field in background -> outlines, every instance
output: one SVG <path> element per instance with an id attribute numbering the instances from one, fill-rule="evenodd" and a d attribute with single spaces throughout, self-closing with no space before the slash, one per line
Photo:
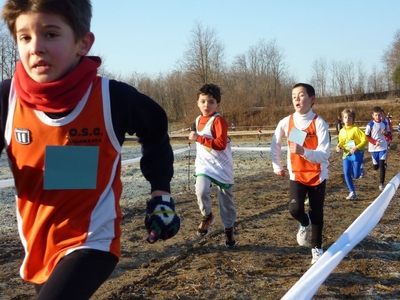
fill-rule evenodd
<path id="1" fill-rule="evenodd" d="M 362 127 L 366 125 L 371 119 L 372 110 L 374 106 L 379 106 L 383 108 L 387 114 L 391 114 L 393 125 L 397 125 L 400 121 L 400 98 L 392 98 L 394 99 L 371 100 L 325 104 L 318 103 L 318 98 L 313 108 L 313 110 L 319 115 L 333 128 L 334 128 L 336 120 L 344 108 L 354 108 L 357 114 L 356 119 L 356 125 Z M 256 131 L 260 127 L 264 130 L 273 130 L 282 118 L 294 112 L 292 105 L 279 107 L 273 106 L 266 108 L 259 108 L 250 115 L 246 117 L 252 120 L 244 124 L 238 123 L 226 118 L 229 126 L 233 122 L 235 123 L 237 131 Z M 187 130 L 192 124 L 195 118 L 195 115 L 192 121 L 187 123 L 182 122 L 176 123 L 169 124 L 169 132 L 178 134 L 180 132 Z"/>

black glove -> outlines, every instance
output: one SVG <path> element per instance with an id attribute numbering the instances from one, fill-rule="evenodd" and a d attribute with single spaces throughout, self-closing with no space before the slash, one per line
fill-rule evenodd
<path id="1" fill-rule="evenodd" d="M 177 234 L 180 228 L 180 218 L 175 211 L 175 207 L 173 199 L 168 195 L 163 195 L 161 196 L 156 196 L 151 199 L 147 202 L 146 212 L 145 223 L 146 228 L 149 234 L 147 240 L 150 243 L 155 243 L 159 239 L 165 240 L 170 238 Z"/>

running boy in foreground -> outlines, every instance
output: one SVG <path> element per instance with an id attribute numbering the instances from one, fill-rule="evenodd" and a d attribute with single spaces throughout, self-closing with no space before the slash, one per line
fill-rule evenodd
<path id="1" fill-rule="evenodd" d="M 221 97 L 220 89 L 217 85 L 211 84 L 205 84 L 199 90 L 197 94 L 197 105 L 201 113 L 196 119 L 195 126 L 189 135 L 189 139 L 196 142 L 196 158 L 195 162 L 196 170 L 196 193 L 198 205 L 203 218 L 197 230 L 197 236 L 204 237 L 210 233 L 210 229 L 215 221 L 215 217 L 212 211 L 211 187 L 212 183 L 216 185 L 218 189 L 218 197 L 220 212 L 220 216 L 224 226 L 225 236 L 226 239 L 224 243 L 226 248 L 233 248 L 236 244 L 236 240 L 234 234 L 234 223 L 236 219 L 236 209 L 233 198 L 233 190 L 234 176 L 233 161 L 228 133 L 228 126 L 225 120 L 217 111 L 220 105 Z"/>
<path id="2" fill-rule="evenodd" d="M 121 220 L 122 216 L 119 200 L 122 192 L 121 171 L 121 149 L 126 134 L 136 134 L 142 146 L 141 172 L 151 185 L 151 199 L 147 203 L 145 222 L 149 242 L 170 238 L 178 232 L 180 224 L 170 192 L 170 182 L 173 175 L 173 152 L 169 142 L 167 118 L 164 110 L 154 101 L 127 84 L 97 76 L 97 71 L 101 64 L 100 58 L 86 56 L 94 43 L 94 34 L 90 32 L 91 4 L 89 0 L 7 0 L 3 7 L 2 16 L 17 45 L 20 59 L 17 64 L 13 79 L 4 81 L 0 84 L 0 130 L 0 149 L 6 148 L 15 182 L 18 228 L 25 251 L 25 257 L 19 273 L 23 279 L 34 284 L 38 299 L 89 299 L 113 271 L 120 257 Z"/>
<path id="3" fill-rule="evenodd" d="M 311 238 L 312 265 L 323 255 L 322 241 L 323 221 L 323 211 L 325 196 L 326 180 L 328 177 L 328 171 L 330 151 L 330 141 L 328 128 L 328 124 L 319 116 L 312 111 L 312 107 L 315 101 L 315 93 L 314 89 L 311 85 L 303 83 L 297 83 L 292 90 L 292 100 L 295 112 L 281 120 L 278 125 L 273 136 L 271 146 L 272 161 L 274 173 L 282 177 L 286 176 L 280 159 L 282 142 L 283 138 L 287 138 L 288 142 L 287 164 L 290 178 L 290 187 L 289 211 L 293 218 L 300 222 L 299 229 L 297 235 L 297 241 L 299 245 L 304 246 L 309 245 L 309 231 L 310 225 L 312 233 Z M 307 193 L 309 198 L 309 204 L 310 210 L 306 214 L 304 204 Z"/>

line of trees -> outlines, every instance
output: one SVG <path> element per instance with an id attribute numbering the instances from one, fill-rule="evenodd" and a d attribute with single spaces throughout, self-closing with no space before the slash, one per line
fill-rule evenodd
<path id="1" fill-rule="evenodd" d="M 236 55 L 230 64 L 226 63 L 225 47 L 214 29 L 205 27 L 197 21 L 191 31 L 186 49 L 177 63 L 175 68 L 168 73 L 155 75 L 141 74 L 134 72 L 125 78 L 108 72 L 105 64 L 106 58 L 102 57 L 103 65 L 99 71 L 101 75 L 125 81 L 151 97 L 163 106 L 172 122 L 183 122 L 190 125 L 193 119 L 198 113 L 196 102 L 196 92 L 202 84 L 210 82 L 218 84 L 221 88 L 223 93 L 221 111 L 230 122 L 239 123 L 246 126 L 259 125 L 260 119 L 268 117 L 272 113 L 278 113 L 280 107 L 291 105 L 291 88 L 297 81 L 296 77 L 290 74 L 290 67 L 285 63 L 286 55 L 275 39 L 268 41 L 261 39 L 254 45 L 250 46 L 247 51 Z M 380 93 L 397 89 L 400 85 L 400 29 L 395 34 L 393 43 L 384 51 L 381 58 L 382 66 L 374 66 L 368 74 L 362 62 L 328 60 L 324 57 L 315 58 L 311 66 L 311 75 L 308 82 L 315 87 L 318 98 L 330 103 L 337 100 L 357 101 L 366 93 Z M 0 29 L 1 79 L 10 78 L 14 72 L 18 54 L 15 44 L 3 25 Z"/>

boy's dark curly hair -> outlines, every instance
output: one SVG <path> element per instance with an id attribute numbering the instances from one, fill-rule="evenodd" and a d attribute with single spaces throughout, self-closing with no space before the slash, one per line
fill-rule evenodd
<path id="1" fill-rule="evenodd" d="M 216 103 L 220 103 L 221 99 L 221 94 L 220 87 L 214 84 L 204 84 L 199 90 L 197 94 L 197 100 L 200 94 L 208 95 L 210 95 L 218 102 Z"/>

